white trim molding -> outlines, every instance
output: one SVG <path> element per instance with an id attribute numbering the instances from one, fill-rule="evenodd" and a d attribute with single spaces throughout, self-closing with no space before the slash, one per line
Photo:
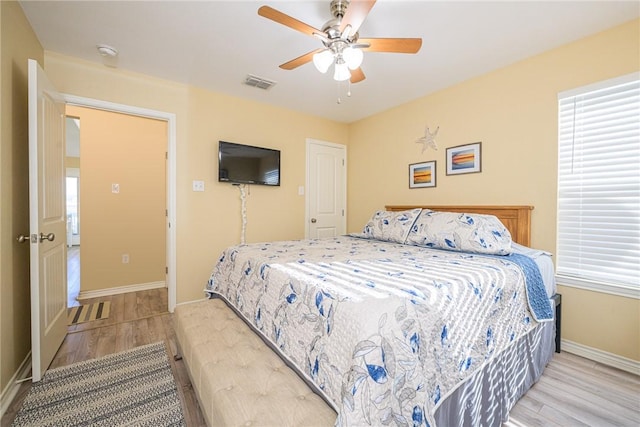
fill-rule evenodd
<path id="1" fill-rule="evenodd" d="M 621 285 L 614 285 L 606 283 L 559 275 L 556 275 L 556 281 L 558 285 L 577 288 L 591 291 L 605 293 L 629 298 L 640 299 L 640 287 L 627 286 Z"/>
<path id="2" fill-rule="evenodd" d="M 168 291 L 168 311 L 173 313 L 177 300 L 177 255 L 176 251 L 177 233 L 177 219 L 176 215 L 177 207 L 177 199 L 176 195 L 177 187 L 177 119 L 176 114 L 172 113 L 116 103 L 68 94 L 62 94 L 64 101 L 68 104 L 92 108 L 167 121 L 167 137 L 168 141 L 167 148 L 167 177 L 166 181 L 167 189 L 167 232 L 166 263 L 167 270 L 166 279 Z"/>
<path id="3" fill-rule="evenodd" d="M 164 281 L 152 282 L 115 287 L 89 291 L 82 291 L 79 293 L 78 300 L 103 297 L 125 293 L 143 291 L 147 290 L 167 287 L 165 280 Z"/>
<path id="4" fill-rule="evenodd" d="M 631 359 L 581 344 L 567 340 L 562 339 L 562 350 L 588 359 L 609 366 L 637 375 L 640 375 L 640 362 L 635 360 Z"/>
<path id="5" fill-rule="evenodd" d="M 204 297 L 206 298 L 199 299 L 183 302 L 177 304 L 177 306 L 180 306 L 192 304 L 202 302 L 207 300 L 211 298 Z"/>
<path id="6" fill-rule="evenodd" d="M 1 419 L 13 401 L 19 390 L 21 382 L 28 376 L 31 368 L 31 352 L 29 352 L 13 376 L 10 380 L 0 396 L 0 417 Z"/>

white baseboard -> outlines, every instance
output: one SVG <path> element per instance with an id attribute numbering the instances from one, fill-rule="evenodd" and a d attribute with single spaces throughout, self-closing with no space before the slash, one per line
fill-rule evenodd
<path id="1" fill-rule="evenodd" d="M 562 350 L 603 364 L 629 372 L 636 375 L 640 375 L 640 362 L 611 353 L 574 342 L 568 340 L 562 339 Z"/>
<path id="2" fill-rule="evenodd" d="M 141 291 L 153 289 L 166 287 L 166 281 L 159 281 L 157 282 L 152 282 L 122 286 L 97 290 L 87 291 L 82 291 L 79 293 L 78 300 L 103 297 L 108 296 L 125 293 Z"/>
<path id="3" fill-rule="evenodd" d="M 31 352 L 29 352 L 27 356 L 23 361 L 20 366 L 7 385 L 0 396 L 0 418 L 2 418 L 14 399 L 19 389 L 20 385 L 19 381 L 24 378 L 26 378 L 30 371 L 31 367 Z"/>
<path id="4" fill-rule="evenodd" d="M 178 306 L 187 305 L 204 301 L 208 300 L 210 298 L 203 298 L 199 299 L 183 302 L 176 304 L 176 306 Z"/>

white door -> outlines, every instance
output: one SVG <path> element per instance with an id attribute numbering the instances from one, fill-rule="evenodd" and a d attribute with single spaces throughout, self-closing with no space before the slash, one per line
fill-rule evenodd
<path id="1" fill-rule="evenodd" d="M 39 65 L 35 60 L 29 60 L 28 69 L 29 133 L 29 190 L 30 212 L 30 277 L 32 349 L 32 377 L 34 382 L 39 381 L 53 359 L 65 336 L 67 329 L 66 306 L 67 302 L 66 263 L 65 171 L 64 164 L 65 147 L 64 128 L 64 104 Z"/>
<path id="2" fill-rule="evenodd" d="M 342 145 L 315 140 L 307 139 L 307 208 L 306 217 L 307 221 L 306 232 L 307 238 L 335 237 L 346 233 L 346 147 Z"/>

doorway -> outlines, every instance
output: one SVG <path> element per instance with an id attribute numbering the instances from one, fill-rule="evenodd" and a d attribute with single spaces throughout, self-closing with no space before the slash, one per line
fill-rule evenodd
<path id="1" fill-rule="evenodd" d="M 71 307 L 80 305 L 78 298 L 80 291 L 80 177 L 80 119 L 76 117 L 67 116 L 65 126 L 65 153 L 66 187 L 67 241 L 67 307 Z"/>
<path id="2" fill-rule="evenodd" d="M 95 298 L 166 286 L 166 233 L 165 229 L 166 195 L 166 158 L 167 130 L 166 121 L 77 106 L 66 106 L 66 113 L 80 119 L 80 170 L 82 175 L 78 200 L 81 219 L 79 227 L 82 238 L 80 261 L 80 299 Z M 69 211 L 68 224 L 72 244 L 74 215 Z M 69 177 L 68 181 L 73 182 L 75 177 Z"/>
<path id="3" fill-rule="evenodd" d="M 176 146 L 176 119 L 175 114 L 112 103 L 103 101 L 69 95 L 63 95 L 68 107 L 83 107 L 108 113 L 113 113 L 147 119 L 154 119 L 165 124 L 163 149 L 161 153 L 165 177 L 162 187 L 164 198 L 161 215 L 164 229 L 159 233 L 166 237 L 162 244 L 163 257 L 162 262 L 162 285 L 167 287 L 168 310 L 172 313 L 176 305 L 176 265 L 175 242 L 176 238 L 175 227 L 175 216 L 176 164 L 175 160 Z M 86 222 L 86 214 L 79 208 L 78 217 L 78 244 L 81 233 L 83 236 L 82 241 L 83 253 L 85 247 L 89 242 L 83 232 L 83 226 Z M 126 286 L 108 294 L 134 291 L 139 290 L 135 286 L 128 288 Z M 117 258 L 122 265 L 131 260 L 130 254 L 125 253 Z M 113 182 L 109 187 L 109 195 L 117 193 L 119 183 Z M 81 189 L 87 177 L 85 170 L 82 180 L 78 179 Z M 147 288 L 157 287 L 159 281 L 151 284 L 153 286 Z M 86 297 L 100 296 L 99 292 Z M 82 199 L 82 191 L 80 191 L 80 199 Z M 72 244 L 72 248 L 76 246 Z"/>

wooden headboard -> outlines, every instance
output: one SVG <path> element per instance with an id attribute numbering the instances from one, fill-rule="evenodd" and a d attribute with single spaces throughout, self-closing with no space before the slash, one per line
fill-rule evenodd
<path id="1" fill-rule="evenodd" d="M 438 206 L 414 205 L 388 205 L 384 207 L 389 211 L 399 211 L 417 208 L 430 209 L 436 211 L 441 211 L 465 213 L 472 213 L 494 215 L 504 224 L 511 234 L 513 241 L 526 246 L 530 246 L 531 232 L 531 212 L 534 206 L 446 206 L 442 205 Z"/>

